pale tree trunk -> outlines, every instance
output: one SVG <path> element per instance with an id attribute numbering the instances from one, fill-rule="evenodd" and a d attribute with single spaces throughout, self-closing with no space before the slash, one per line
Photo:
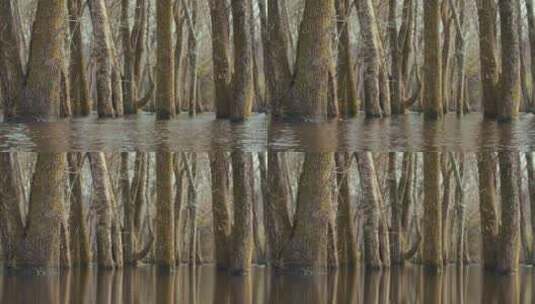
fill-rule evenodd
<path id="1" fill-rule="evenodd" d="M 456 204 L 457 226 L 457 251 L 456 258 L 458 266 L 464 266 L 465 242 L 465 199 L 464 176 L 464 154 L 460 153 L 459 160 L 458 162 L 453 153 L 449 153 L 453 168 L 455 176 L 456 184 Z"/>
<path id="2" fill-rule="evenodd" d="M 234 151 L 232 154 L 234 209 L 234 223 L 232 229 L 232 238 L 233 250 L 230 255 L 230 272 L 236 274 L 242 274 L 250 271 L 253 251 L 252 202 L 252 190 L 249 180 L 255 177 L 246 175 L 251 172 L 253 164 L 252 154 L 240 151 Z"/>
<path id="3" fill-rule="evenodd" d="M 174 95 L 174 60 L 172 27 L 173 21 L 173 4 L 171 0 L 162 0 L 157 2 L 157 72 L 157 108 L 156 110 L 158 119 L 170 119 L 176 115 Z"/>
<path id="4" fill-rule="evenodd" d="M 133 256 L 136 247 L 134 229 L 134 218 L 135 208 L 133 200 L 131 196 L 131 189 L 130 180 L 128 172 L 129 168 L 129 156 L 128 152 L 122 152 L 121 155 L 120 180 L 120 190 L 123 209 L 124 219 L 123 239 L 124 245 L 124 262 L 126 265 L 130 265 L 134 263 Z"/>
<path id="5" fill-rule="evenodd" d="M 338 49 L 337 76 L 338 94 L 340 114 L 344 117 L 352 117 L 356 116 L 359 110 L 359 103 L 357 94 L 356 79 L 354 68 L 354 63 L 351 50 L 350 31 L 351 27 L 350 18 L 350 0 L 336 0 L 337 26 L 338 34 L 339 38 Z"/>
<path id="6" fill-rule="evenodd" d="M 31 186 L 31 192 L 29 204 L 29 209 L 23 234 L 24 238 L 19 243 L 17 255 L 17 266 L 24 267 L 58 267 L 60 264 L 60 230 L 64 213 L 63 202 L 63 196 L 66 167 L 66 158 L 64 153 L 39 153 Z"/>
<path id="7" fill-rule="evenodd" d="M 438 271 L 442 268 L 443 264 L 442 231 L 442 224 L 440 197 L 440 153 L 434 152 L 423 153 L 424 161 L 424 216 L 423 214 L 424 228 L 423 257 L 423 264 L 431 270 Z"/>
<path id="8" fill-rule="evenodd" d="M 192 154 L 189 160 L 184 153 L 183 158 L 185 163 L 188 180 L 188 207 L 189 215 L 188 213 L 190 227 L 189 232 L 189 237 L 188 241 L 189 245 L 189 261 L 190 265 L 194 267 L 197 261 L 197 253 L 199 249 L 197 239 L 198 239 L 197 208 L 198 208 L 197 203 L 196 173 L 197 169 L 196 162 L 196 155 Z"/>
<path id="9" fill-rule="evenodd" d="M 93 189 L 95 194 L 94 207 L 97 211 L 97 243 L 98 265 L 105 269 L 111 269 L 115 267 L 113 256 L 112 225 L 113 217 L 112 203 L 113 197 L 113 192 L 105 157 L 104 153 L 100 152 L 93 152 L 89 154 L 93 184 Z"/>
<path id="10" fill-rule="evenodd" d="M 442 66 L 441 57 L 442 51 L 440 29 L 440 0 L 430 0 L 424 2 L 424 26 L 425 58 L 424 62 L 425 66 L 425 82 L 424 109 L 425 117 L 429 119 L 437 119 L 443 115 L 442 76 Z"/>
<path id="11" fill-rule="evenodd" d="M 363 227 L 364 233 L 364 239 L 365 263 L 368 268 L 373 269 L 381 269 L 383 265 L 381 258 L 380 245 L 380 213 L 380 188 L 377 182 L 375 167 L 371 153 L 367 152 L 363 152 L 361 153 L 357 153 L 357 161 L 359 169 L 361 187 L 363 192 L 364 202 L 364 210 L 366 219 Z"/>
<path id="12" fill-rule="evenodd" d="M 327 269 L 328 229 L 330 215 L 332 206 L 331 201 L 331 189 L 325 185 L 331 185 L 334 161 L 333 153 L 311 153 L 305 153 L 305 159 L 299 183 L 299 188 L 297 196 L 297 206 L 293 230 L 293 233 L 283 251 L 282 264 L 278 266 L 280 270 L 285 271 L 307 272 L 312 271 L 324 271 Z"/>
<path id="13" fill-rule="evenodd" d="M 68 154 L 69 175 L 71 192 L 70 197 L 70 209 L 69 220 L 71 257 L 73 265 L 88 265 L 91 261 L 91 251 L 88 230 L 87 232 L 86 212 L 84 212 L 83 192 L 82 187 L 83 183 L 82 172 L 85 157 L 82 153 L 72 152 Z"/>
<path id="14" fill-rule="evenodd" d="M 337 153 L 335 157 L 336 165 L 336 174 L 338 186 L 338 206 L 336 219 L 337 245 L 337 249 L 339 253 L 339 262 L 340 266 L 353 267 L 357 266 L 357 248 L 355 231 L 356 231 L 353 220 L 351 205 L 351 196 L 350 189 L 349 172 L 352 162 L 351 154 L 347 153 Z"/>
<path id="15" fill-rule="evenodd" d="M 115 111 L 113 103 L 113 82 L 112 84 L 113 70 L 112 33 L 108 14 L 106 4 L 104 0 L 90 0 L 89 3 L 93 27 L 94 51 L 96 59 L 96 79 L 97 101 L 97 110 L 99 117 L 103 118 L 108 117 L 114 117 L 118 114 Z"/>
<path id="16" fill-rule="evenodd" d="M 365 55 L 364 61 L 365 65 L 364 79 L 365 103 L 366 117 L 380 117 L 384 114 L 381 108 L 380 98 L 380 76 L 381 72 L 380 61 L 380 39 L 375 10 L 372 0 L 358 1 L 357 11 L 359 18 L 362 40 L 363 38 L 364 47 L 363 51 Z"/>
<path id="17" fill-rule="evenodd" d="M 155 263 L 162 268 L 171 269 L 175 267 L 175 238 L 174 234 L 175 230 L 174 215 L 174 209 L 172 195 L 173 185 L 172 181 L 173 175 L 173 156 L 171 152 L 163 151 L 158 151 L 156 154 L 156 214 L 155 221 L 156 227 L 155 250 Z"/>
<path id="18" fill-rule="evenodd" d="M 60 104 L 62 88 L 63 58 L 63 51 L 66 23 L 66 19 L 65 0 L 39 0 L 34 23 L 32 27 L 32 41 L 30 47 L 30 52 L 28 66 L 28 73 L 26 76 L 24 87 L 22 91 L 17 116 L 22 119 L 37 120 L 45 120 L 56 119 L 60 117 Z"/>

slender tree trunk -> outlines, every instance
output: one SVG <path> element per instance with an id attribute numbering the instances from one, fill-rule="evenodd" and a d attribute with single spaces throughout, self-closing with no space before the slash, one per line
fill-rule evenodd
<path id="1" fill-rule="evenodd" d="M 173 174 L 173 156 L 171 152 L 158 151 L 156 154 L 156 212 L 155 222 L 156 226 L 155 251 L 155 259 L 156 264 L 165 269 L 171 269 L 175 267 L 175 246 L 174 209 L 172 196 L 173 186 L 172 180 Z"/>
<path id="2" fill-rule="evenodd" d="M 170 119 L 176 115 L 174 95 L 174 60 L 172 27 L 173 21 L 173 5 L 171 0 L 161 0 L 157 2 L 157 42 L 158 46 L 157 51 L 157 82 L 158 86 L 157 93 L 157 115 L 158 119 Z"/>
<path id="3" fill-rule="evenodd" d="M 526 12 L 528 23 L 528 28 L 530 48 L 531 66 L 531 75 L 532 79 L 535 79 L 535 21 L 535 15 L 534 9 L 533 0 L 525 0 L 526 9 L 527 13 Z M 534 111 L 535 107 L 535 86 L 532 86 L 531 97 L 532 103 L 530 106 Z"/>
<path id="4" fill-rule="evenodd" d="M 123 52 L 123 80 L 124 96 L 123 100 L 124 104 L 124 110 L 125 114 L 136 114 L 137 112 L 136 97 L 137 99 L 136 86 L 134 80 L 134 54 L 132 46 L 132 38 L 129 21 L 130 4 L 130 0 L 121 0 L 121 33 Z"/>
<path id="5" fill-rule="evenodd" d="M 353 221 L 351 206 L 351 196 L 350 189 L 349 172 L 351 165 L 351 154 L 347 153 L 337 153 L 335 158 L 336 164 L 336 174 L 338 186 L 338 206 L 336 219 L 337 245 L 337 249 L 339 253 L 339 265 L 351 268 L 357 266 L 357 248 L 355 232 L 356 230 Z"/>
<path id="6" fill-rule="evenodd" d="M 133 259 L 136 246 L 134 227 L 134 222 L 135 206 L 131 194 L 131 187 L 129 175 L 129 152 L 122 152 L 121 155 L 120 180 L 120 187 L 124 218 L 123 240 L 124 244 L 124 261 L 127 266 L 135 263 L 134 259 Z"/>

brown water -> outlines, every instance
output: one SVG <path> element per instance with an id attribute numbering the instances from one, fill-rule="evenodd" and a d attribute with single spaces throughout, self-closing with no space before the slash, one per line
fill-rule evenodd
<path id="1" fill-rule="evenodd" d="M 506 150 L 531 151 L 535 150 L 535 114 L 522 114 L 518 120 L 510 123 L 498 123 L 494 121 L 485 120 L 480 113 L 471 113 L 459 119 L 455 113 L 446 115 L 444 119 L 434 122 L 424 120 L 423 115 L 416 113 L 411 113 L 406 115 L 385 119 L 366 119 L 361 115 L 355 119 L 317 123 L 272 122 L 270 126 L 269 141 L 270 150 L 283 151 L 358 151 L 362 150 L 377 151 L 414 151 L 418 152 L 429 151 L 458 151 L 475 152 L 483 150 L 497 151 Z"/>
<path id="2" fill-rule="evenodd" d="M 141 113 L 135 116 L 117 119 L 97 119 L 95 116 L 47 123 L 0 123 L 0 152 L 11 151 L 54 151 L 58 152 L 73 151 L 153 151 L 164 149 L 175 151 L 210 151 L 214 149 L 240 149 L 251 152 L 264 151 L 268 148 L 277 151 L 358 151 L 362 150 L 377 151 L 457 151 L 476 152 L 484 149 L 495 151 L 506 150 L 535 151 L 535 116 L 531 114 L 524 114 L 516 121 L 509 123 L 500 123 L 484 120 L 480 113 L 473 113 L 459 119 L 454 113 L 437 122 L 428 122 L 419 114 L 413 113 L 393 118 L 368 120 L 362 115 L 355 119 L 320 123 L 307 123 L 270 121 L 269 116 L 260 114 L 242 123 L 233 123 L 223 120 L 216 120 L 213 114 L 208 113 L 191 118 L 184 114 L 171 121 L 156 122 L 154 114 Z"/>
<path id="3" fill-rule="evenodd" d="M 116 119 L 99 119 L 95 116 L 44 123 L 0 123 L 0 151 L 36 151 L 40 152 L 91 151 L 153 151 L 164 149 L 175 151 L 210 151 L 216 149 L 240 149 L 251 152 L 264 151 L 267 145 L 267 134 L 268 120 L 265 115 L 257 115 L 242 123 L 232 123 L 222 120 L 216 120 L 212 113 L 201 114 L 194 118 L 190 118 L 187 114 L 180 115 L 175 119 L 168 121 L 155 121 L 155 115 L 147 113 L 141 113 L 137 115 Z"/>
<path id="4" fill-rule="evenodd" d="M 216 272 L 212 266 L 202 266 L 193 271 L 187 267 L 182 267 L 172 273 L 158 272 L 155 268 L 147 267 L 112 272 L 84 271 L 70 271 L 59 274 L 48 274 L 39 276 L 7 274 L 0 277 L 0 303 L 97 303 L 101 304 L 116 303 L 153 303 L 224 304 L 228 303 L 259 304 L 270 303 L 291 304 L 295 303 L 320 304 L 343 303 L 454 303 L 531 303 L 535 301 L 533 272 L 531 268 L 523 268 L 516 276 L 502 276 L 483 274 L 478 266 L 467 267 L 462 272 L 453 267 L 448 268 L 443 274 L 431 274 L 418 267 L 414 266 L 382 272 L 367 272 L 360 270 L 353 272 L 341 272 L 310 276 L 284 275 L 274 274 L 263 268 L 257 268 L 247 277 L 234 277 Z"/>

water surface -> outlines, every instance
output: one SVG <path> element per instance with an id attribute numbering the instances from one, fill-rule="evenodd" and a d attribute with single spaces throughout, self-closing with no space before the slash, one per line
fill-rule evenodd
<path id="1" fill-rule="evenodd" d="M 160 272 L 155 268 L 147 266 L 135 269 L 129 269 L 113 272 L 92 270 L 86 271 L 74 270 L 56 274 L 36 275 L 8 274 L 0 275 L 0 303 L 98 303 L 102 304 L 121 303 L 151 303 L 224 304 L 228 303 L 257 304 L 277 303 L 282 304 L 304 303 L 311 304 L 356 303 L 451 303 L 455 304 L 468 303 L 531 303 L 535 301 L 533 285 L 534 281 L 532 268 L 523 268 L 518 274 L 511 276 L 501 276 L 482 273 L 479 266 L 470 266 L 459 272 L 455 266 L 449 267 L 443 274 L 432 274 L 415 265 L 383 272 L 366 272 L 361 269 L 351 272 L 333 272 L 328 274 L 303 276 L 274 274 L 264 268 L 258 267 L 248 276 L 244 277 L 231 276 L 216 272 L 213 266 L 202 266 L 193 270 L 186 266 L 180 267 L 175 273 Z"/>

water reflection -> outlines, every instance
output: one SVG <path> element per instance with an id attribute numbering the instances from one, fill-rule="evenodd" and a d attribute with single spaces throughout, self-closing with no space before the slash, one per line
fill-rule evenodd
<path id="1" fill-rule="evenodd" d="M 522 114 L 518 120 L 510 123 L 498 123 L 494 121 L 484 120 L 480 113 L 471 113 L 459 119 L 455 113 L 449 114 L 443 119 L 437 122 L 424 120 L 422 115 L 415 113 L 411 113 L 406 115 L 387 119 L 368 120 L 363 117 L 342 121 L 335 121 L 320 123 L 272 122 L 269 131 L 269 148 L 278 151 L 357 151 L 361 150 L 380 151 L 450 151 L 454 150 L 470 152 L 476 152 L 484 149 L 493 151 L 508 150 L 535 151 L 535 116 L 531 114 Z"/>
<path id="2" fill-rule="evenodd" d="M 201 114 L 194 118 L 189 118 L 186 114 L 182 114 L 176 119 L 169 121 L 156 121 L 154 115 L 146 113 L 141 113 L 136 116 L 125 117 L 118 119 L 99 119 L 95 117 L 80 118 L 46 123 L 0 123 L 0 151 L 8 151 L 12 150 L 23 151 L 55 152 L 76 151 L 153 151 L 163 148 L 175 151 L 209 151 L 215 149 L 223 149 L 228 150 L 236 148 L 252 152 L 265 150 L 267 143 L 267 134 L 268 120 L 265 115 L 258 115 L 242 123 L 232 123 L 222 120 L 216 120 L 214 115 L 209 113 Z"/>
<path id="3" fill-rule="evenodd" d="M 99 119 L 92 117 L 45 123 L 20 124 L 16 123 L 0 123 L 0 151 L 97 151 L 155 151 L 163 148 L 175 151 L 210 151 L 216 149 L 230 150 L 238 148 L 251 152 L 265 151 L 268 147 L 275 151 L 357 151 L 361 150 L 380 151 L 413 151 L 462 150 L 468 152 L 475 152 L 485 149 L 495 151 L 508 149 L 512 150 L 531 151 L 535 150 L 535 116 L 531 114 L 522 114 L 518 120 L 510 123 L 499 123 L 483 119 L 480 113 L 469 114 L 459 119 L 454 113 L 437 122 L 425 121 L 420 114 L 414 113 L 392 118 L 367 120 L 362 116 L 351 120 L 320 123 L 306 123 L 271 121 L 270 117 L 260 114 L 242 123 L 233 123 L 223 120 L 216 120 L 213 114 L 206 113 L 190 119 L 186 113 L 171 121 L 156 121 L 153 114 L 141 113 L 136 116 L 132 116 L 118 119 Z"/>
<path id="4" fill-rule="evenodd" d="M 366 272 L 360 269 L 353 272 L 343 271 L 320 275 L 301 276 L 276 274 L 262 268 L 255 268 L 249 276 L 238 277 L 216 272 L 213 266 L 202 266 L 197 268 L 181 267 L 175 272 L 161 272 L 152 267 L 101 272 L 94 270 L 81 271 L 74 270 L 57 274 L 36 275 L 20 274 L 3 274 L 0 278 L 0 303 L 7 303 L 160 303 L 225 304 L 236 303 L 240 304 L 259 303 L 301 303 L 320 304 L 343 303 L 452 303 L 456 304 L 469 303 L 531 303 L 535 299 L 532 283 L 533 269 L 524 268 L 515 276 L 503 276 L 483 273 L 478 266 L 469 267 L 459 271 L 454 265 L 441 274 L 428 273 L 420 267 L 412 266 L 380 272 Z"/>

